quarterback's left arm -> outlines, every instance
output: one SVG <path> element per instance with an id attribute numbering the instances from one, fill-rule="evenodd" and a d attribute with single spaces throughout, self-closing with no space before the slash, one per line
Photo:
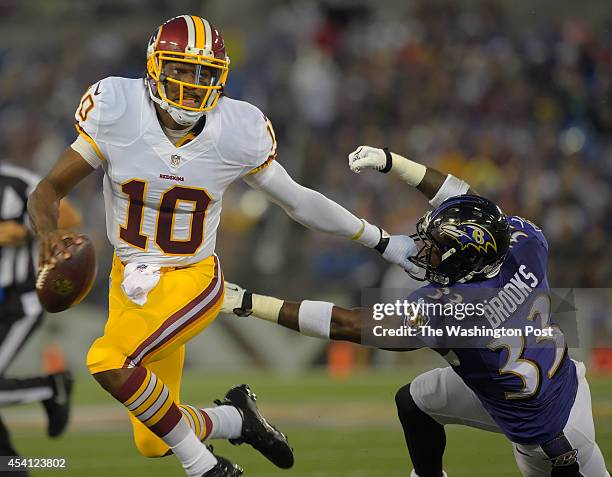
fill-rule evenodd
<path id="1" fill-rule="evenodd" d="M 338 204 L 318 192 L 303 186 L 295 182 L 281 165 L 274 161 L 262 170 L 245 177 L 245 182 L 251 186 L 264 192 L 269 199 L 283 208 L 294 220 L 311 229 L 351 239 L 380 252 L 386 260 L 401 266 L 407 270 L 412 268 L 412 263 L 407 259 L 417 252 L 413 239 L 407 236 L 398 235 L 390 236 L 380 228 L 368 223 L 365 219 L 360 219 Z"/>

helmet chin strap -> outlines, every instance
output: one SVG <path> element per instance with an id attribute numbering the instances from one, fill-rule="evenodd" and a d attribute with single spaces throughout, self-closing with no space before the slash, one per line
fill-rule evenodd
<path id="1" fill-rule="evenodd" d="M 157 104 L 170 115 L 175 122 L 183 126 L 192 126 L 205 114 L 204 112 L 188 111 L 171 105 L 166 101 L 162 100 L 153 93 L 150 81 L 146 80 L 147 86 L 151 100 Z"/>
<path id="2" fill-rule="evenodd" d="M 203 112 L 188 111 L 172 106 L 165 102 L 167 107 L 161 109 L 165 109 L 175 122 L 183 126 L 190 126 L 195 124 L 204 114 Z"/>

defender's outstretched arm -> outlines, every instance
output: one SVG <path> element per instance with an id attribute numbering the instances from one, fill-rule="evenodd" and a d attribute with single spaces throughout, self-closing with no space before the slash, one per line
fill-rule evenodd
<path id="1" fill-rule="evenodd" d="M 363 313 L 368 311 L 363 308 L 357 308 L 349 309 L 338 306 L 330 302 L 304 300 L 300 302 L 284 301 L 278 298 L 252 293 L 233 283 L 225 282 L 225 294 L 221 312 L 242 317 L 251 316 L 283 326 L 305 335 L 330 340 L 351 342 L 362 345 Z M 380 348 L 397 352 L 411 351 L 420 348 Z"/>
<path id="2" fill-rule="evenodd" d="M 362 309 L 346 309 L 329 302 L 304 300 L 299 302 L 284 301 L 278 298 L 251 293 L 234 284 L 226 282 L 224 302 L 221 311 L 225 313 L 246 316 L 252 315 L 263 320 L 269 321 L 309 336 L 327 339 L 350 341 L 361 345 L 361 336 L 362 324 L 361 317 Z"/>
<path id="3" fill-rule="evenodd" d="M 359 173 L 365 169 L 373 169 L 383 173 L 391 173 L 400 177 L 403 181 L 419 190 L 430 200 L 430 204 L 435 207 L 452 196 L 470 193 L 477 194 L 466 182 L 450 174 L 444 174 L 437 170 L 406 158 L 396 153 L 390 151 L 386 148 L 382 149 L 364 145 L 359 147 L 348 156 L 350 169 L 355 173 Z"/>

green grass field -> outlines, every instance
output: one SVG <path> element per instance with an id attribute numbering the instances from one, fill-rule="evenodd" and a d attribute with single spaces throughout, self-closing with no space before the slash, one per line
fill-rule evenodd
<path id="1" fill-rule="evenodd" d="M 311 374 L 297 378 L 280 378 L 262 374 L 211 376 L 187 375 L 184 380 L 183 401 L 203 405 L 222 395 L 230 385 L 247 381 L 258 394 L 260 406 L 272 422 L 279 425 L 288 436 L 295 449 L 296 466 L 288 472 L 275 468 L 249 447 L 235 447 L 221 441 L 215 444 L 216 452 L 229 457 L 245 468 L 245 475 L 256 477 L 283 475 L 295 477 L 364 477 L 369 476 L 406 477 L 411 467 L 399 423 L 396 419 L 393 397 L 396 389 L 409 381 L 414 372 L 401 371 L 359 374 L 348 379 L 332 380 L 324 374 Z M 184 476 L 177 461 L 172 457 L 149 459 L 140 456 L 133 445 L 126 417 L 121 407 L 104 394 L 90 378 L 84 377 L 76 382 L 74 418 L 66 435 L 54 441 L 44 438 L 44 416 L 39 407 L 26 406 L 3 411 L 18 448 L 24 456 L 59 456 L 68 458 L 69 468 L 60 475 L 90 477 L 171 476 Z M 444 465 L 451 477 L 486 476 L 518 476 L 509 444 L 501 435 L 454 426 L 447 426 L 448 441 Z M 598 442 L 607 459 L 608 467 L 612 467 L 612 379 L 590 378 Z M 61 471 L 36 471 L 32 476 L 44 476 Z"/>

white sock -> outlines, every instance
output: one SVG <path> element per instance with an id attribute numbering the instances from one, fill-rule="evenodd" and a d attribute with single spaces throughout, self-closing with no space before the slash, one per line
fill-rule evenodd
<path id="1" fill-rule="evenodd" d="M 183 417 L 178 425 L 163 438 L 172 450 L 175 456 L 178 458 L 189 477 L 200 477 L 205 472 L 211 469 L 216 465 L 217 461 L 215 457 L 197 437 Z"/>
<path id="2" fill-rule="evenodd" d="M 410 477 L 419 477 L 414 470 L 414 468 L 411 473 Z M 444 470 L 443 473 L 443 477 L 448 477 L 447 473 Z"/>
<path id="3" fill-rule="evenodd" d="M 243 422 L 241 414 L 234 406 L 226 405 L 202 409 L 208 415 L 212 422 L 212 430 L 207 438 L 228 439 L 234 439 L 240 437 L 242 433 L 242 426 Z"/>

